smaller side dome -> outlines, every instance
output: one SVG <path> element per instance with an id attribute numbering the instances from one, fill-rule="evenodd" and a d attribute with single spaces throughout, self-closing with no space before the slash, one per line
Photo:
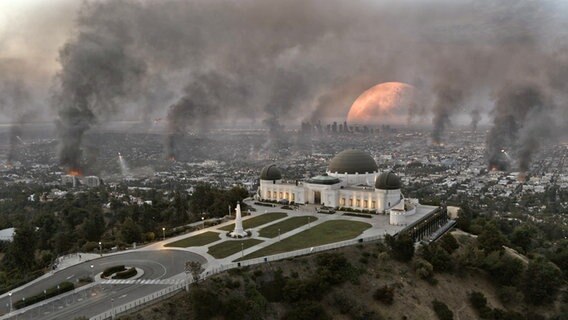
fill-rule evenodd
<path id="1" fill-rule="evenodd" d="M 271 164 L 271 165 L 266 166 L 261 170 L 260 177 L 261 180 L 280 180 L 282 179 L 282 175 L 280 170 L 275 164 Z"/>
<path id="2" fill-rule="evenodd" d="M 392 171 L 388 171 L 381 174 L 376 178 L 375 187 L 376 189 L 385 190 L 393 190 L 400 189 L 402 185 L 400 178 L 394 173 Z"/>

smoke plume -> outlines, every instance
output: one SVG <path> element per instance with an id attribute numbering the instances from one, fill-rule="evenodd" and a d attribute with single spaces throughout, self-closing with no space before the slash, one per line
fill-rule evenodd
<path id="1" fill-rule="evenodd" d="M 436 102 L 433 109 L 434 113 L 433 124 L 432 139 L 435 144 L 442 144 L 442 135 L 450 120 L 450 117 L 455 109 L 459 108 L 463 98 L 463 92 L 457 87 L 450 85 L 440 85 L 437 89 L 436 98 Z"/>
<path id="2" fill-rule="evenodd" d="M 53 103 L 59 114 L 58 126 L 60 141 L 60 164 L 68 169 L 81 170 L 81 145 L 85 132 L 90 128 L 102 117 L 107 119 L 116 111 L 118 99 L 126 95 L 131 87 L 134 87 L 144 73 L 145 65 L 143 61 L 137 58 L 129 46 L 131 39 L 128 29 L 120 20 L 106 19 L 98 6 L 90 6 L 86 5 L 80 13 L 78 20 L 78 29 L 76 37 L 68 41 L 60 51 L 59 58 L 62 68 L 61 72 L 57 75 L 58 85 L 57 91 L 54 96 Z"/>
<path id="3" fill-rule="evenodd" d="M 31 91 L 26 83 L 20 78 L 18 70 L 8 66 L 9 62 L 0 61 L 0 113 L 9 114 L 11 123 L 9 135 L 9 146 L 7 158 L 8 163 L 13 162 L 18 144 L 23 143 L 21 138 L 23 131 L 23 126 L 34 118 L 33 112 L 31 110 L 35 107 Z"/>
<path id="4" fill-rule="evenodd" d="M 532 154 L 537 147 L 536 143 L 541 138 L 537 134 L 543 126 L 542 121 L 535 122 L 533 117 L 527 116 L 530 114 L 540 114 L 546 111 L 546 98 L 542 89 L 535 83 L 527 82 L 529 83 L 510 83 L 503 87 L 496 95 L 493 124 L 488 136 L 487 148 L 489 163 L 489 167 L 504 170 L 508 168 L 511 164 L 507 163 L 503 155 L 503 150 L 513 149 L 515 150 L 520 148 L 519 157 L 519 166 L 522 171 L 526 171 Z M 519 140 L 519 132 L 523 130 L 523 139 Z"/>
<path id="5" fill-rule="evenodd" d="M 474 109 L 470 112 L 471 122 L 471 127 L 473 131 L 477 131 L 477 129 L 479 122 L 481 119 L 481 115 L 479 110 L 478 109 Z"/>
<path id="6" fill-rule="evenodd" d="M 493 126 L 487 139 L 487 156 L 490 163 L 498 161 L 501 148 L 514 149 L 513 155 L 530 160 L 535 153 L 522 157 L 521 138 L 536 133 L 541 142 L 543 121 L 516 112 L 518 90 L 538 93 L 546 107 L 531 106 L 526 112 L 566 114 L 565 85 L 568 81 L 565 49 L 568 45 L 566 8 L 560 1 L 494 0 L 482 3 L 473 0 L 389 1 L 289 0 L 285 1 L 175 0 L 153 1 L 143 0 L 92 1 L 84 4 L 79 12 L 73 35 L 59 51 L 60 68 L 53 100 L 58 119 L 61 145 L 60 157 L 62 165 L 72 168 L 81 167 L 81 146 L 84 134 L 99 122 L 126 114 L 138 115 L 142 118 L 167 116 L 168 127 L 166 147 L 168 155 L 174 155 L 176 138 L 190 132 L 205 134 L 215 125 L 240 120 L 258 120 L 266 126 L 269 140 L 276 141 L 282 137 L 281 127 L 299 124 L 300 120 L 340 119 L 345 117 L 353 100 L 366 89 L 381 82 L 396 81 L 411 84 L 419 93 L 416 103 L 398 113 L 426 124 L 432 114 L 432 139 L 441 143 L 446 128 L 456 114 L 473 112 L 462 107 L 474 104 L 480 110 L 494 109 L 490 115 Z M 479 98 L 483 103 L 470 103 L 472 97 Z"/>

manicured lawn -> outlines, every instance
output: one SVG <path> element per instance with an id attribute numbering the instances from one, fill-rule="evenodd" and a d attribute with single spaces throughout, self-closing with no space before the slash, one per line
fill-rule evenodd
<path id="1" fill-rule="evenodd" d="M 219 259 L 227 257 L 240 251 L 243 249 L 246 249 L 262 242 L 262 240 L 254 239 L 248 239 L 244 240 L 229 240 L 215 245 L 209 248 L 208 253 L 214 257 Z"/>
<path id="2" fill-rule="evenodd" d="M 261 257 L 312 247 L 352 239 L 360 235 L 362 232 L 371 227 L 371 225 L 363 222 L 342 220 L 327 221 L 314 227 L 254 252 L 237 261 Z"/>
<path id="3" fill-rule="evenodd" d="M 314 222 L 319 218 L 312 216 L 296 216 L 271 225 L 264 228 L 259 231 L 259 235 L 262 237 L 272 238 L 277 237 L 279 233 L 280 228 L 280 234 L 283 234 L 287 232 L 295 229 L 301 226 L 308 224 L 310 222 Z"/>
<path id="4" fill-rule="evenodd" d="M 276 220 L 281 219 L 287 216 L 287 214 L 282 212 L 275 212 L 263 214 L 259 216 L 248 219 L 243 221 L 243 228 L 246 229 L 254 228 L 273 221 Z M 218 229 L 220 230 L 229 231 L 233 231 L 235 226 L 233 223 L 229 225 Z"/>
<path id="5" fill-rule="evenodd" d="M 215 232 L 206 232 L 201 234 L 194 236 L 186 238 L 170 243 L 166 244 L 165 247 L 179 247 L 183 248 L 195 246 L 201 246 L 220 240 L 219 233 Z"/>

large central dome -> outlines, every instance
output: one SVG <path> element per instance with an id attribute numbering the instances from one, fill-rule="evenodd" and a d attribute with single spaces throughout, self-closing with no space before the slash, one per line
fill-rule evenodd
<path id="1" fill-rule="evenodd" d="M 375 161 L 371 156 L 371 155 L 365 152 L 357 150 L 350 149 L 341 152 L 334 157 L 330 162 L 328 169 L 328 171 L 332 173 L 346 174 L 354 174 L 358 173 L 361 174 L 377 172 L 378 167 Z"/>

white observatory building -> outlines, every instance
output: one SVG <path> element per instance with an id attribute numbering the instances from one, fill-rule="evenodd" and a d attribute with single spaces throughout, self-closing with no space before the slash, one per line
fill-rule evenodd
<path id="1" fill-rule="evenodd" d="M 315 204 L 329 207 L 354 209 L 372 213 L 390 215 L 390 225 L 406 225 L 411 219 L 407 219 L 416 213 L 416 208 L 419 204 L 417 199 L 405 199 L 401 192 L 401 182 L 399 177 L 391 171 L 379 173 L 377 164 L 371 155 L 362 151 L 350 149 L 340 152 L 330 162 L 326 173 L 311 178 L 306 181 L 297 181 L 292 183 L 283 181 L 281 172 L 277 166 L 273 164 L 262 168 L 260 175 L 260 185 L 257 196 L 261 200 L 279 201 L 284 199 L 299 204 Z"/>

